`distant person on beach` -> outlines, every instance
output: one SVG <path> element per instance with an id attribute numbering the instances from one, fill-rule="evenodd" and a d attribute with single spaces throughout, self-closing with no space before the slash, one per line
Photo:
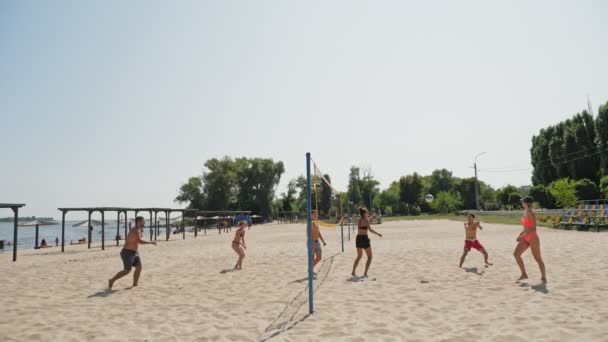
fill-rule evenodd
<path id="1" fill-rule="evenodd" d="M 313 210 L 311 214 L 312 224 L 312 251 L 314 260 L 312 265 L 313 269 L 322 259 L 322 249 L 321 244 L 319 241 L 320 239 L 324 246 L 326 246 L 326 242 L 324 240 L 320 231 L 320 227 L 318 223 L 318 214 L 316 210 Z"/>
<path id="2" fill-rule="evenodd" d="M 356 269 L 362 256 L 363 249 L 365 251 L 367 258 L 364 275 L 363 277 L 368 277 L 368 271 L 372 261 L 372 252 L 370 240 L 368 234 L 370 232 L 375 234 L 380 237 L 383 235 L 379 233 L 372 229 L 370 222 L 368 218 L 368 212 L 366 208 L 359 208 L 360 219 L 358 221 L 357 225 L 358 229 L 358 233 L 356 239 L 357 256 L 354 262 L 352 273 L 351 275 L 356 278 Z"/>
<path id="3" fill-rule="evenodd" d="M 246 230 L 247 225 L 245 221 L 240 221 L 239 225 L 239 229 L 235 233 L 234 238 L 232 242 L 232 247 L 239 257 L 236 264 L 234 268 L 236 270 L 242 270 L 242 263 L 245 257 L 245 249 L 247 248 L 245 242 L 244 237 Z"/>
<path id="4" fill-rule="evenodd" d="M 42 239 L 41 243 L 40 244 L 40 248 L 48 248 L 48 245 L 45 239 Z"/>
<path id="5" fill-rule="evenodd" d="M 135 267 L 135 271 L 133 281 L 133 287 L 138 286 L 138 282 L 142 269 L 142 265 L 138 250 L 140 244 L 151 244 L 155 245 L 158 243 L 154 242 L 144 241 L 142 238 L 142 234 L 145 223 L 144 218 L 138 215 L 135 222 L 135 228 L 131 229 L 126 238 L 124 246 L 120 253 L 121 258 L 123 263 L 124 269 L 116 274 L 113 278 L 108 281 L 108 289 L 111 290 L 115 281 L 129 274 L 132 268 Z"/>
<path id="6" fill-rule="evenodd" d="M 521 272 L 521 274 L 518 280 L 523 280 L 528 278 L 525 268 L 523 260 L 521 256 L 529 247 L 538 265 L 541 273 L 541 281 L 546 282 L 545 266 L 541 256 L 540 244 L 540 240 L 537 234 L 536 227 L 536 216 L 532 209 L 533 201 L 531 197 L 527 196 L 521 201 L 524 208 L 524 213 L 522 219 L 523 231 L 521 232 L 516 240 L 518 243 L 514 252 L 514 256 Z"/>
<path id="7" fill-rule="evenodd" d="M 485 249 L 477 239 L 476 237 L 477 229 L 483 229 L 479 221 L 475 221 L 475 216 L 473 213 L 469 213 L 467 217 L 467 222 L 464 223 L 465 235 L 464 249 L 463 253 L 461 257 L 459 266 L 461 268 L 469 251 L 473 248 L 479 251 L 483 254 L 485 263 L 487 265 L 492 265 L 488 261 L 488 254 Z"/>
<path id="8" fill-rule="evenodd" d="M 55 240 L 56 247 L 57 247 L 59 243 L 59 239 L 57 236 Z"/>

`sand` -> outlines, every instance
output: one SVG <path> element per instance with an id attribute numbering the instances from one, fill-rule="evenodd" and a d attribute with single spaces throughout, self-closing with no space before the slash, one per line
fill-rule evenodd
<path id="1" fill-rule="evenodd" d="M 242 272 L 231 272 L 237 258 L 230 246 L 232 235 L 212 233 L 194 238 L 190 233 L 185 241 L 174 235 L 171 241 L 141 248 L 144 270 L 138 287 L 130 289 L 131 275 L 117 281 L 114 292 L 106 292 L 107 280 L 121 268 L 118 247 L 110 246 L 103 252 L 98 247 L 88 251 L 85 246 L 68 246 L 64 254 L 55 249 L 20 252 L 18 262 L 12 263 L 10 252 L 0 254 L 0 341 L 11 341 L 381 341 L 607 341 L 608 330 L 608 234 L 538 228 L 549 282 L 540 286 L 538 269 L 529 251 L 524 257 L 530 280 L 519 284 L 514 281 L 519 274 L 512 254 L 520 227 L 487 223 L 478 237 L 489 253 L 493 265 L 485 269 L 481 254 L 472 250 L 462 270 L 457 267 L 464 239 L 461 223 L 449 221 L 402 221 L 377 225 L 384 238 L 372 237 L 374 256 L 369 280 L 352 282 L 350 274 L 355 253 L 354 238 L 345 241 L 345 252 L 341 254 L 339 229 L 322 229 L 328 243 L 315 285 L 315 315 L 308 315 L 306 265 L 305 226 L 300 224 L 255 226 L 245 235 L 249 247 Z M 365 257 L 358 269 L 363 272 Z"/>

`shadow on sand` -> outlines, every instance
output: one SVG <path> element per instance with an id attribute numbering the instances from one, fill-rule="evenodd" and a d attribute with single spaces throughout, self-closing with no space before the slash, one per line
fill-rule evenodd
<path id="1" fill-rule="evenodd" d="M 291 324 L 281 327 L 273 332 L 267 332 L 266 336 L 262 336 L 259 340 L 260 342 L 267 341 L 282 334 L 283 333 L 292 329 L 300 323 L 304 321 L 312 315 L 308 314 L 296 321 L 292 321 Z"/>
<path id="2" fill-rule="evenodd" d="M 236 269 L 232 268 L 230 269 L 225 269 L 220 271 L 220 274 L 225 274 L 237 271 Z"/>
<path id="3" fill-rule="evenodd" d="M 469 273 L 473 273 L 479 275 L 479 276 L 483 275 L 485 271 L 479 271 L 477 267 L 473 267 L 471 268 L 464 268 L 465 271 Z"/>
<path id="4" fill-rule="evenodd" d="M 118 290 L 110 290 L 107 289 L 100 291 L 88 296 L 87 298 L 93 298 L 97 297 L 104 298 L 111 296 L 114 292 L 118 292 Z"/>
<path id="5" fill-rule="evenodd" d="M 544 294 L 548 294 L 549 292 L 547 285 L 545 282 L 542 282 L 536 285 L 531 285 L 527 283 L 520 283 L 519 285 L 520 287 L 528 289 L 529 288 L 535 291 L 535 292 L 539 292 Z"/>

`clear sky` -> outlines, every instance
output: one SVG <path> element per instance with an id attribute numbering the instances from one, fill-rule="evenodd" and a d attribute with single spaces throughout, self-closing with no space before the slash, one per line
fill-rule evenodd
<path id="1" fill-rule="evenodd" d="M 26 202 L 23 214 L 59 217 L 59 206 L 173 206 L 178 187 L 189 177 L 201 173 L 205 159 L 227 155 L 269 157 L 285 162 L 286 172 L 279 188 L 280 193 L 289 179 L 305 172 L 305 153 L 309 150 L 323 171 L 331 175 L 337 189 L 345 189 L 350 165 L 370 167 L 384 187 L 401 176 L 416 171 L 426 175 L 436 168 L 448 168 L 461 177 L 472 176 L 473 156 L 483 151 L 478 168 L 529 169 L 531 138 L 538 130 L 585 109 L 588 95 L 595 109 L 608 99 L 607 3 L 603 1 L 197 1 L 0 1 L 0 202 Z M 480 179 L 494 186 L 530 184 L 530 172 L 480 172 Z"/>

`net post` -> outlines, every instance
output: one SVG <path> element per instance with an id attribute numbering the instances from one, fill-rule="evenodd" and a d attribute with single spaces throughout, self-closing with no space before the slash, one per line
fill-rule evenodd
<path id="1" fill-rule="evenodd" d="M 311 169 L 310 171 L 311 162 L 310 153 L 306 153 L 306 164 L 307 186 L 307 239 L 308 261 L 308 279 L 309 301 L 309 314 L 314 314 L 313 293 L 313 280 L 312 257 L 312 232 L 311 209 Z"/>
<path id="2" fill-rule="evenodd" d="M 348 207 L 348 222 L 347 220 L 348 226 L 348 238 L 350 242 L 351 236 L 351 211 L 350 202 L 349 200 Z"/>
<path id="3" fill-rule="evenodd" d="M 344 225 L 342 221 L 341 223 L 341 249 L 343 254 L 344 250 L 344 233 L 343 229 L 344 227 L 343 228 Z"/>

